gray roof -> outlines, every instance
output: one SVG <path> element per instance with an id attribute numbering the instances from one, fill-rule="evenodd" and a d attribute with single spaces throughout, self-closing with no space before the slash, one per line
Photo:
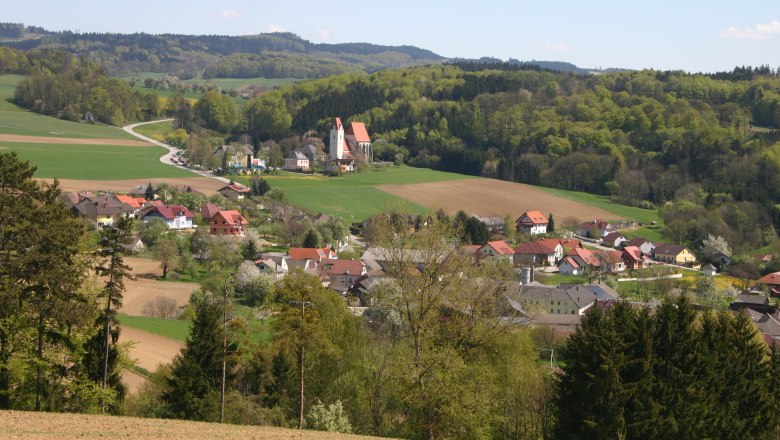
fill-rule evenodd
<path id="1" fill-rule="evenodd" d="M 593 303 L 595 299 L 595 295 L 586 289 L 577 289 L 571 288 L 567 290 L 563 288 L 551 286 L 542 287 L 536 286 L 523 286 L 518 294 L 518 298 L 532 299 L 536 299 L 548 301 L 568 301 L 573 302 L 581 309 L 587 307 Z"/>
<path id="2" fill-rule="evenodd" d="M 296 150 L 292 151 L 288 157 L 288 159 L 305 160 L 309 160 L 309 158 L 304 154 L 300 151 Z"/>
<path id="3" fill-rule="evenodd" d="M 749 294 L 741 294 L 737 296 L 734 302 L 736 303 L 749 304 L 755 304 L 764 305 L 768 304 L 768 297 L 763 295 Z"/>

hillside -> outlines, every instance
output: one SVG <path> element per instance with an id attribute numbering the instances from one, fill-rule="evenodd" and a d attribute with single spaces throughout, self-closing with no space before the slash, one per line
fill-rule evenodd
<path id="1" fill-rule="evenodd" d="M 315 431 L 303 431 L 290 429 L 254 426 L 224 425 L 214 423 L 192 422 L 164 419 L 149 419 L 96 415 L 30 412 L 0 411 L 0 432 L 3 438 L 28 439 L 46 439 L 55 438 L 60 440 L 105 437 L 131 440 L 150 439 L 170 439 L 211 440 L 240 438 L 245 439 L 364 439 L 377 438 L 372 437 Z"/>

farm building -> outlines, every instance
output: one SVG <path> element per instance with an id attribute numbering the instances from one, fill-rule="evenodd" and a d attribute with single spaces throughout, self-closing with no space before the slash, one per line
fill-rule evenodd
<path id="1" fill-rule="evenodd" d="M 309 158 L 300 151 L 296 150 L 291 152 L 289 156 L 285 158 L 284 169 L 288 171 L 305 171 L 309 170 L 310 166 L 310 162 Z"/>

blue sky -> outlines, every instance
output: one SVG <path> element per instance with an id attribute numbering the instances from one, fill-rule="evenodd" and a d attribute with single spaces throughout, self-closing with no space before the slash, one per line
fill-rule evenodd
<path id="1" fill-rule="evenodd" d="M 242 0 L 217 1 L 179 0 L 88 1 L 82 0 L 5 0 L 0 21 L 21 22 L 54 30 L 78 30 L 82 32 L 131 32 L 243 35 L 274 31 L 290 31 L 314 42 L 364 42 L 393 45 L 412 45 L 431 50 L 446 57 L 469 57 L 491 56 L 504 59 L 569 61 L 582 67 L 607 67 L 671 69 L 683 69 L 691 72 L 729 70 L 738 65 L 768 64 L 774 68 L 780 67 L 780 0 L 730 0 L 654 0 L 505 1 L 369 0 L 358 1 Z"/>

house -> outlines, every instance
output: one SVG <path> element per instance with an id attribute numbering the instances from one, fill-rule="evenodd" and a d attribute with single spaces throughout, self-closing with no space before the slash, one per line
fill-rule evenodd
<path id="1" fill-rule="evenodd" d="M 733 302 L 729 305 L 729 309 L 734 311 L 748 309 L 763 313 L 768 313 L 773 315 L 777 312 L 777 308 L 769 304 L 769 297 L 765 295 L 749 293 L 744 293 L 737 296 Z"/>
<path id="2" fill-rule="evenodd" d="M 777 316 L 777 312 L 769 313 L 749 308 L 742 309 L 749 315 L 758 329 L 761 333 L 766 344 L 770 346 L 770 347 L 780 342 L 780 321 Z"/>
<path id="3" fill-rule="evenodd" d="M 713 257 L 713 262 L 720 266 L 721 268 L 728 267 L 733 261 L 732 257 L 722 252 L 717 252 Z"/>
<path id="4" fill-rule="evenodd" d="M 243 200 L 245 196 L 251 192 L 250 188 L 240 184 L 236 183 L 226 185 L 217 191 L 225 197 L 229 199 L 238 201 Z"/>
<path id="5" fill-rule="evenodd" d="M 262 273 L 268 274 L 272 276 L 276 279 L 279 279 L 283 277 L 289 272 L 289 268 L 287 264 L 287 259 L 283 256 L 269 256 L 264 258 L 259 259 L 254 262 L 259 271 Z"/>
<path id="6" fill-rule="evenodd" d="M 345 292 L 351 288 L 359 278 L 367 272 L 364 264 L 359 260 L 327 259 L 321 263 L 320 271 L 330 277 L 330 287 L 341 292 Z"/>
<path id="7" fill-rule="evenodd" d="M 717 273 L 717 269 L 712 264 L 708 263 L 702 267 L 702 274 L 705 276 L 713 276 Z"/>
<path id="8" fill-rule="evenodd" d="M 354 171 L 356 162 L 371 163 L 373 160 L 373 148 L 365 126 L 362 122 L 351 122 L 345 130 L 339 117 L 336 117 L 332 126 L 330 133 L 329 153 L 325 165 L 326 172 L 349 172 Z"/>
<path id="9" fill-rule="evenodd" d="M 104 227 L 113 225 L 115 221 L 127 216 L 129 207 L 111 198 L 104 196 L 97 196 L 92 198 L 85 198 L 71 207 L 71 212 L 91 226 L 98 227 Z"/>
<path id="10" fill-rule="evenodd" d="M 762 277 L 757 280 L 757 284 L 761 285 L 765 285 L 769 290 L 771 296 L 776 297 L 780 297 L 780 272 L 775 272 L 766 275 Z"/>
<path id="11" fill-rule="evenodd" d="M 130 210 L 128 215 L 134 216 L 146 205 L 147 201 L 144 197 L 136 197 L 128 195 L 115 195 L 114 198 L 115 200 L 128 206 Z"/>
<path id="12" fill-rule="evenodd" d="M 528 241 L 530 242 L 523 243 L 514 249 L 515 254 L 514 259 L 514 264 L 531 264 L 554 265 L 556 260 L 555 256 L 556 252 L 554 248 L 552 248 L 545 244 L 538 241 Z"/>
<path id="13" fill-rule="evenodd" d="M 635 238 L 625 243 L 624 242 L 624 246 L 633 246 L 639 248 L 643 255 L 652 255 L 652 251 L 657 246 L 652 242 L 643 238 Z"/>
<path id="14" fill-rule="evenodd" d="M 601 219 L 594 219 L 596 220 L 581 223 L 577 229 L 576 234 L 580 236 L 598 239 L 602 238 L 611 233 L 616 231 L 615 226 Z"/>
<path id="15" fill-rule="evenodd" d="M 517 231 L 533 235 L 540 234 L 544 234 L 547 232 L 548 218 L 539 211 L 525 211 L 515 222 Z"/>
<path id="16" fill-rule="evenodd" d="M 627 238 L 623 235 L 618 232 L 612 232 L 602 237 L 602 246 L 608 246 L 616 248 L 620 248 L 623 243 L 628 242 Z"/>
<path id="17" fill-rule="evenodd" d="M 578 276 L 583 274 L 585 267 L 579 264 L 575 258 L 567 256 L 560 262 L 559 266 L 559 273 L 562 275 L 569 275 Z"/>
<path id="18" fill-rule="evenodd" d="M 626 267 L 623 257 L 623 252 L 620 250 L 606 250 L 596 254 L 601 261 L 601 269 L 606 272 L 613 273 L 621 272 L 625 271 Z"/>
<path id="19" fill-rule="evenodd" d="M 309 143 L 303 147 L 301 151 L 309 160 L 310 164 L 321 163 L 325 160 L 326 156 L 324 152 L 320 146 Z"/>
<path id="20" fill-rule="evenodd" d="M 325 260 L 334 260 L 339 259 L 337 255 L 331 248 L 296 248 L 295 247 L 288 250 L 288 255 L 291 260 L 312 260 L 317 266 Z"/>
<path id="21" fill-rule="evenodd" d="M 95 196 L 92 192 L 62 192 L 58 197 L 65 205 L 69 211 L 72 207 L 86 198 L 91 198 Z"/>
<path id="22" fill-rule="evenodd" d="M 641 269 L 645 267 L 645 259 L 642 252 L 640 248 L 636 246 L 624 246 L 622 252 L 622 257 L 624 261 L 625 265 L 627 269 L 632 270 Z"/>
<path id="23" fill-rule="evenodd" d="M 284 169 L 290 171 L 305 171 L 309 170 L 310 166 L 310 161 L 308 157 L 301 152 L 297 150 L 291 151 L 290 155 L 286 158 L 285 157 Z"/>
<path id="24" fill-rule="evenodd" d="M 521 288 L 514 300 L 521 305 L 524 312 L 532 312 L 534 310 L 544 314 L 557 315 L 583 315 L 587 309 L 592 306 L 596 298 L 594 294 L 584 289 L 568 289 L 557 286 L 547 286 L 539 285 L 534 283 L 534 285 L 526 285 Z"/>
<path id="25" fill-rule="evenodd" d="M 501 218 L 496 216 L 491 216 L 487 217 L 475 217 L 480 221 L 488 227 L 490 234 L 504 234 L 506 225 L 505 221 Z"/>
<path id="26" fill-rule="evenodd" d="M 211 203 L 206 203 L 201 206 L 200 211 L 201 217 L 208 223 L 216 213 L 222 209 L 218 206 Z"/>
<path id="27" fill-rule="evenodd" d="M 221 210 L 214 215 L 209 223 L 210 231 L 211 235 L 245 236 L 245 229 L 249 222 L 236 210 Z"/>
<path id="28" fill-rule="evenodd" d="M 694 254 L 684 246 L 675 244 L 659 243 L 653 250 L 653 258 L 662 262 L 680 265 L 687 265 L 694 266 L 697 262 Z"/>
<path id="29" fill-rule="evenodd" d="M 140 211 L 138 215 L 139 219 L 146 223 L 150 222 L 154 219 L 160 219 L 165 222 L 166 226 L 170 229 L 178 230 L 183 229 L 189 229 L 193 227 L 193 215 L 187 208 L 182 205 L 163 205 L 161 206 L 151 206 Z"/>
<path id="30" fill-rule="evenodd" d="M 573 248 L 566 256 L 574 259 L 583 269 L 589 266 L 596 268 L 600 268 L 601 264 L 601 260 L 590 250 L 579 247 L 577 248 Z"/>
<path id="31" fill-rule="evenodd" d="M 548 238 L 546 239 L 541 239 L 537 241 L 551 248 L 555 251 L 555 262 L 560 262 L 566 254 L 574 248 L 582 246 L 580 240 L 573 239 L 553 238 Z"/>
<path id="32" fill-rule="evenodd" d="M 248 145 L 222 145 L 213 152 L 213 155 L 216 156 L 219 162 L 225 164 L 230 169 L 236 170 L 251 169 L 254 156 L 252 148 Z"/>
<path id="33" fill-rule="evenodd" d="M 511 260 L 515 252 L 507 243 L 502 240 L 496 241 L 491 241 L 480 247 L 477 251 L 480 255 L 484 255 L 492 257 L 503 257 Z"/>

